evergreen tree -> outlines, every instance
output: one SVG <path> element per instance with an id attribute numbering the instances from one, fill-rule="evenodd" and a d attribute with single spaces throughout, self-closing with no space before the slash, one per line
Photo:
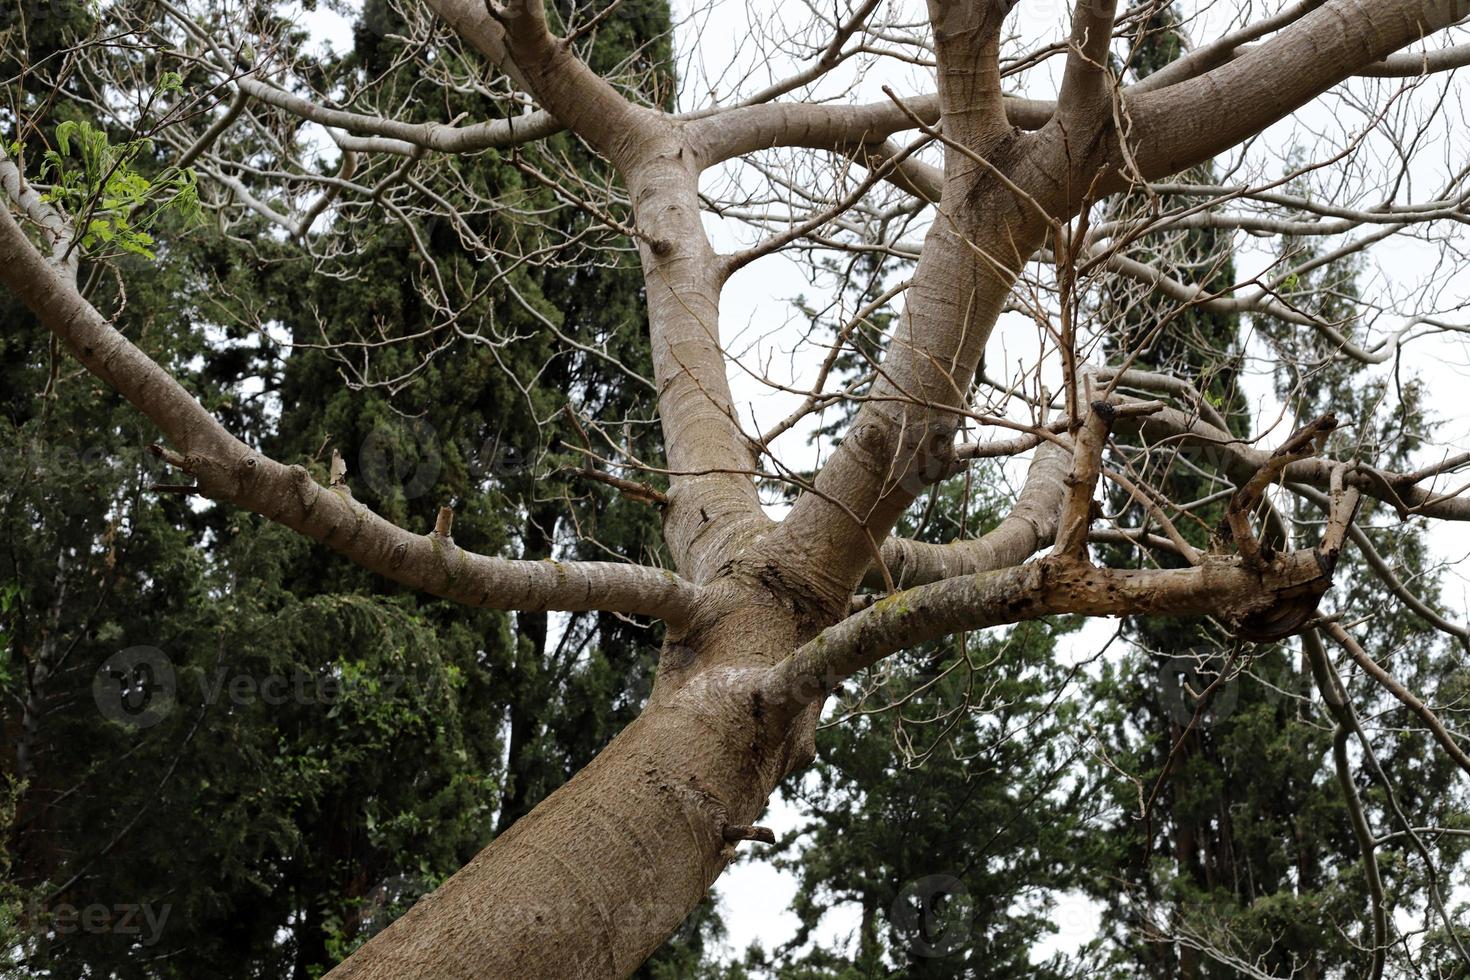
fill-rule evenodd
<path id="1" fill-rule="evenodd" d="M 117 396 L 66 368 L 27 314 L 8 308 L 1 348 L 6 393 L 3 566 L 5 722 L 15 815 L 3 851 L 10 875 L 2 947 L 32 976 L 316 977 L 383 926 L 574 772 L 635 714 L 647 692 L 659 636 L 615 616 L 475 613 L 402 592 L 267 522 L 152 489 L 169 478 L 142 452 L 149 431 Z M 547 422 L 567 404 L 599 417 L 647 417 L 650 397 L 605 361 L 538 335 L 501 349 L 462 341 L 451 355 L 430 356 L 452 326 L 527 335 L 531 317 L 510 288 L 588 349 L 613 348 L 631 369 L 649 375 L 640 276 L 630 267 L 520 269 L 450 325 L 437 318 L 412 271 L 429 260 L 472 277 L 475 263 L 449 225 L 428 228 L 426 257 L 403 226 L 378 227 L 355 243 L 356 277 L 313 277 L 297 248 L 248 223 L 229 232 L 197 227 L 153 261 L 125 256 L 126 298 L 99 262 L 83 262 L 94 298 L 141 347 L 174 369 L 238 434 L 324 478 L 333 446 L 347 459 L 352 493 L 394 519 L 431 525 L 441 504 L 456 506 L 455 535 L 482 551 L 538 558 L 652 552 L 657 513 L 563 475 L 576 456 L 557 445 L 569 432 Z M 667 9 L 649 2 L 608 21 L 593 50 L 600 69 L 632 56 L 666 65 Z M 314 68 L 344 82 L 392 68 L 393 25 L 387 4 L 369 3 L 352 53 Z M 312 345 L 347 344 L 383 323 L 390 343 L 372 355 L 374 377 L 428 365 L 400 389 L 343 390 L 344 353 Z M 644 971 L 655 978 L 697 963 L 719 924 L 708 907 Z M 520 234 L 579 234 L 589 221 L 531 183 L 524 191 L 551 219 Z M 90 29 L 87 4 L 76 2 L 74 17 L 24 23 L 37 53 Z M 494 153 L 459 162 L 460 177 L 514 190 L 523 178 Z M 540 383 L 525 391 L 505 371 L 530 366 Z M 404 92 L 415 82 L 400 68 L 382 84 Z M 169 162 L 161 150 L 136 162 L 154 174 Z M 568 138 L 556 148 L 585 167 L 592 163 Z M 490 103 L 469 97 L 452 111 L 491 112 Z M 35 78 L 36 97 L 71 105 Z M 499 215 L 479 230 L 508 234 Z M 6 134 L 36 144 L 54 134 Z"/>
<path id="2" fill-rule="evenodd" d="M 1098 767 L 1093 778 L 1111 786 L 1116 816 L 1094 840 L 1092 893 L 1106 905 L 1105 930 L 1115 942 L 1114 969 L 1127 976 L 1235 977 L 1243 961 L 1271 975 L 1335 976 L 1361 969 L 1364 954 L 1340 941 L 1344 922 L 1367 922 L 1367 900 L 1357 846 L 1329 759 L 1332 730 L 1320 720 L 1308 671 L 1292 643 L 1257 648 L 1210 626 L 1135 619 L 1127 624 L 1130 653 L 1104 671 L 1096 686 L 1096 704 L 1111 706 L 1102 720 L 1110 766 Z M 1107 323 L 1124 325 L 1108 342 L 1117 359 L 1133 355 L 1135 366 L 1188 378 L 1236 435 L 1248 430 L 1249 418 L 1234 369 L 1244 354 L 1238 317 L 1185 308 L 1147 292 L 1105 297 L 1101 312 Z M 1299 349 L 1301 329 L 1258 319 L 1251 326 L 1275 345 L 1279 396 L 1302 424 L 1329 408 L 1356 421 L 1342 430 L 1381 452 L 1371 458 L 1376 465 L 1404 465 L 1415 446 L 1401 435 L 1424 423 L 1416 391 L 1408 385 L 1390 421 L 1374 424 L 1386 391 L 1344 369 L 1340 361 Z M 1407 653 L 1422 691 L 1461 685 L 1439 647 L 1401 606 L 1374 619 L 1375 657 Z M 1431 757 L 1426 739 L 1394 740 L 1384 751 L 1396 759 L 1389 772 L 1420 771 L 1425 778 L 1399 791 L 1426 822 L 1453 819 L 1453 766 Z M 1229 288 L 1234 276 L 1229 242 L 1192 229 L 1183 241 L 1136 243 L 1156 263 L 1215 292 Z M 1176 501 L 1204 498 L 1222 488 L 1213 474 L 1173 447 L 1132 453 L 1127 462 Z M 1298 302 L 1333 321 L 1355 316 L 1353 270 L 1340 264 L 1299 285 Z M 1382 589 L 1357 555 L 1346 557 L 1336 600 L 1356 613 L 1382 604 Z M 1179 36 L 1168 13 L 1134 54 L 1133 68 L 1141 76 L 1178 56 Z M 1178 516 L 1181 532 L 1197 548 L 1206 548 L 1224 512 L 1224 499 Z M 1422 541 L 1401 533 L 1395 545 L 1406 574 L 1433 593 Z M 1385 878 L 1423 894 L 1418 861 L 1396 855 L 1385 863 Z M 1352 687 L 1359 704 L 1382 704 L 1383 693 L 1361 679 Z M 1115 492 L 1112 505 L 1145 526 L 1142 508 Z M 1378 827 L 1393 824 L 1380 794 L 1368 793 Z M 1292 364 L 1329 365 L 1304 384 Z M 1295 514 L 1300 535 L 1320 534 L 1309 514 Z M 1449 841 L 1437 856 L 1452 866 L 1460 851 Z M 1299 243 L 1287 243 L 1292 263 L 1301 261 Z M 1213 183 L 1208 165 L 1194 179 Z M 1169 556 L 1150 555 L 1148 562 L 1168 564 Z M 1208 702 L 1199 695 L 1217 683 Z"/>
<path id="3" fill-rule="evenodd" d="M 1077 722 L 1069 695 L 1070 672 L 1056 662 L 1056 638 L 1074 627 L 1061 621 L 1026 624 L 999 636 L 977 635 L 960 642 L 926 645 L 902 656 L 876 682 L 833 700 L 829 724 L 819 730 L 817 763 L 792 792 L 805 822 L 784 844 L 786 855 L 777 861 L 800 880 L 793 908 L 801 924 L 796 937 L 779 950 L 749 950 L 743 965 L 756 974 L 788 980 L 856 980 L 899 975 L 918 978 L 1055 977 L 1068 975 L 1063 960 L 1034 964 L 1035 949 L 1056 929 L 1050 914 L 1054 895 L 1077 884 L 1071 860 L 1088 804 L 1076 774 L 1078 742 L 1069 736 Z M 918 508 L 903 533 L 936 542 L 979 533 L 999 519 L 998 504 L 978 488 L 988 485 L 983 466 L 973 486 L 946 486 L 937 507 Z M 857 931 L 829 946 L 815 937 L 830 910 L 843 907 L 857 912 Z"/>

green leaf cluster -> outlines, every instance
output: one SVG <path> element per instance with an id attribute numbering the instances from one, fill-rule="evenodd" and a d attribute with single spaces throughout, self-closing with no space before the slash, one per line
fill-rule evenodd
<path id="1" fill-rule="evenodd" d="M 67 119 L 56 126 L 56 147 L 43 151 L 40 179 L 51 184 L 43 199 L 62 208 L 81 227 L 80 246 L 95 257 L 127 253 L 154 260 L 155 241 L 150 231 L 168 215 L 176 215 L 189 225 L 203 220 L 194 170 L 170 168 L 150 178 L 134 166 L 153 151 L 153 141 L 142 137 L 114 145 L 106 131 L 85 120 Z M 167 73 L 160 91 L 174 91 L 181 84 L 176 73 Z M 23 156 L 24 147 L 17 147 L 17 156 Z"/>

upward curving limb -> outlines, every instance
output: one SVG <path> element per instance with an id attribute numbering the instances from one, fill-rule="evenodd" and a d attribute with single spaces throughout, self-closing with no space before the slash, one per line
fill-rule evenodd
<path id="1" fill-rule="evenodd" d="M 579 60 L 568 43 L 550 33 L 541 4 L 516 0 L 490 9 L 482 0 L 428 0 L 429 7 L 491 60 L 514 73 L 545 108 L 610 161 L 624 178 L 633 210 L 646 288 L 653 362 L 659 393 L 659 412 L 671 482 L 664 535 L 680 569 L 697 582 L 709 578 L 728 559 L 733 542 L 767 526 L 751 476 L 758 448 L 737 423 L 719 329 L 719 295 L 727 270 L 710 245 L 701 222 L 698 188 L 699 164 L 681 124 L 661 112 L 634 105 Z"/>
<path id="2" fill-rule="evenodd" d="M 1058 100 L 1058 110 L 1064 122 L 1080 117 L 1096 116 L 1107 111 L 1111 96 L 1109 82 L 1109 52 L 1116 15 L 1116 0 L 1078 0 L 1074 7 L 1072 34 Z"/>
<path id="3" fill-rule="evenodd" d="M 905 588 L 959 576 L 992 571 L 1020 564 L 1051 542 L 1056 532 L 1061 505 L 1066 493 L 1071 457 L 1066 450 L 1049 440 L 1038 446 L 1025 481 L 1010 512 L 993 529 L 978 538 L 939 544 L 892 537 L 883 543 L 881 556 L 895 585 Z M 884 584 L 881 577 L 870 571 L 866 584 L 876 588 Z"/>
<path id="4" fill-rule="evenodd" d="M 1470 775 L 1470 757 L 1431 709 L 1416 695 L 1405 687 L 1371 657 L 1353 637 L 1336 622 L 1328 622 L 1321 628 L 1347 651 L 1363 670 L 1424 722 L 1434 738 L 1461 769 Z"/>
<path id="5" fill-rule="evenodd" d="M 287 466 L 258 453 L 234 437 L 166 371 L 119 333 L 78 291 L 72 278 L 37 252 L 7 206 L 0 206 L 0 280 L 48 327 L 86 369 L 120 393 L 160 428 L 176 449 L 157 449 L 158 454 L 196 479 L 195 493 L 244 507 L 321 542 L 368 569 L 407 586 L 473 606 L 507 609 L 601 610 L 646 615 L 682 624 L 692 612 L 699 590 L 678 576 L 660 569 L 612 562 L 517 561 L 481 555 L 459 548 L 451 537 L 448 514 L 430 534 L 417 535 L 393 524 L 354 499 L 343 480 L 323 487 L 301 466 Z M 0 154 L 0 183 L 9 188 L 25 185 L 12 161 Z M 64 220 L 52 210 L 48 231 Z"/>
<path id="6" fill-rule="evenodd" d="M 1449 27 L 1470 14 L 1468 0 L 1382 0 L 1371 4 L 1354 0 L 1328 0 L 1295 19 L 1275 36 L 1208 72 L 1127 99 L 1132 156 L 1145 180 L 1176 173 L 1226 150 L 1278 120 L 1336 84 L 1425 37 Z"/>
<path id="7" fill-rule="evenodd" d="M 640 155 L 640 143 L 650 137 L 662 114 L 632 104 L 579 59 L 568 42 L 551 34 L 542 4 L 517 0 L 497 4 L 488 0 L 426 0 L 428 6 L 446 23 L 537 99 L 545 110 L 591 144 L 621 170 L 626 171 Z"/>
<path id="8" fill-rule="evenodd" d="M 956 418 L 994 322 L 1021 267 L 1050 226 L 1028 201 L 1018 200 L 1014 183 L 997 175 L 1026 152 L 1008 121 L 998 61 L 999 32 L 1004 11 L 983 0 L 930 4 L 939 68 L 939 109 L 945 149 L 942 194 L 909 288 L 900 324 L 889 344 L 874 389 L 840 446 L 818 475 L 815 491 L 799 498 L 779 534 L 807 542 L 832 594 L 846 595 L 904 509 L 927 484 L 946 475 L 952 463 Z"/>

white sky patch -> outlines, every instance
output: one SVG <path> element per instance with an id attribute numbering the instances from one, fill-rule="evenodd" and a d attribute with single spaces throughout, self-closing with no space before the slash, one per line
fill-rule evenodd
<path id="1" fill-rule="evenodd" d="M 324 0 L 320 0 L 314 5 L 315 9 L 309 10 L 298 0 L 294 5 L 296 22 L 330 51 L 340 54 L 349 51 L 352 47 L 355 15 L 361 8 L 360 0 L 351 3 L 352 14 L 336 11 Z"/>

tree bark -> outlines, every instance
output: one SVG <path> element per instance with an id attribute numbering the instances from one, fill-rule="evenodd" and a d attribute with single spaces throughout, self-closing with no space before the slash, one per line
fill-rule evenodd
<path id="1" fill-rule="evenodd" d="M 615 978 L 630 975 L 695 908 L 734 854 L 741 827 L 753 824 L 780 779 L 809 760 L 809 730 L 803 738 L 766 708 L 758 682 L 766 672 L 761 668 L 717 667 L 679 678 L 678 664 L 739 659 L 769 662 L 773 647 L 752 629 L 756 621 L 767 624 L 764 635 L 790 636 L 791 621 L 752 592 L 745 603 L 690 635 L 671 637 L 663 652 L 663 665 L 648 708 L 586 767 L 491 843 L 458 873 L 328 975 L 333 980 L 397 980 L 409 976 L 443 980 Z"/>
<path id="2" fill-rule="evenodd" d="M 509 828 L 446 883 L 331 973 L 332 978 L 621 978 L 633 972 L 700 902 L 780 780 L 806 762 L 823 693 L 885 655 L 929 638 L 1054 614 L 1214 614 L 1236 623 L 1265 622 L 1283 601 L 1308 614 L 1329 582 L 1334 553 L 1294 552 L 1268 564 L 1215 556 L 1197 567 L 1148 573 L 1096 569 L 1084 562 L 1092 486 L 1072 499 L 1060 557 L 1020 566 L 1055 530 L 1063 476 L 1054 472 L 991 539 L 944 549 L 881 543 L 923 488 L 952 474 L 954 434 L 986 342 L 1024 264 L 1084 205 L 1139 178 L 1173 173 L 1239 142 L 1347 77 L 1470 12 L 1467 0 L 1329 0 L 1247 52 L 1222 49 L 1175 70 L 1199 72 L 1164 88 L 1115 91 L 1105 68 L 1115 3 L 1079 3 L 1061 98 L 1055 106 L 1005 98 L 997 53 L 1005 5 L 981 0 L 933 0 L 938 95 L 874 107 L 758 106 L 687 121 L 632 104 L 549 32 L 540 0 L 427 0 L 428 5 L 544 107 L 529 123 L 539 133 L 563 124 L 605 156 L 624 178 L 646 285 L 652 349 L 669 478 L 664 535 L 681 575 L 619 563 L 512 561 L 464 552 L 446 530 L 414 535 L 357 504 L 344 481 L 322 486 L 302 467 L 281 466 L 231 437 L 171 376 L 108 325 L 57 265 L 70 233 L 0 151 L 0 183 L 53 241 L 50 263 L 32 245 L 7 207 L 0 217 L 0 276 L 87 368 L 149 416 L 175 446 L 159 453 L 197 480 L 196 492 L 262 513 L 403 584 L 479 607 L 608 611 L 658 616 L 671 626 L 649 707 L 587 767 Z M 946 145 L 944 169 L 928 196 L 939 203 L 881 371 L 848 435 L 780 526 L 763 515 L 751 473 L 760 457 L 735 415 L 717 317 L 727 268 L 702 231 L 698 179 L 704 168 L 762 146 L 866 147 L 914 124 Z M 854 589 L 871 563 L 896 560 L 901 583 L 938 579 L 845 618 Z M 513 122 L 470 134 L 364 125 L 332 116 L 345 126 L 411 142 L 520 140 Z M 1221 454 L 1259 470 L 1261 454 L 1226 440 Z M 1209 427 L 1162 412 L 1142 427 L 1178 425 L 1195 436 Z M 1283 469 L 1292 480 L 1332 475 L 1305 459 Z M 1425 509 L 1470 509 L 1470 502 L 1425 500 Z M 1055 469 L 1057 460 L 1040 453 L 1038 470 Z M 1374 493 L 1372 472 L 1351 475 Z"/>

